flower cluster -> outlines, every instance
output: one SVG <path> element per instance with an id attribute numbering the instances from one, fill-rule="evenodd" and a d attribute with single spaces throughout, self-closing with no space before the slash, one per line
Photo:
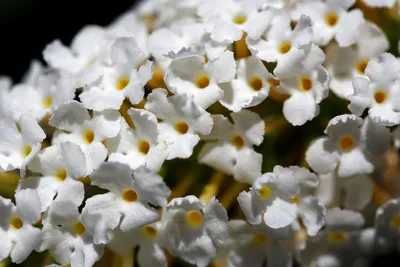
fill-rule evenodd
<path id="1" fill-rule="evenodd" d="M 14 84 L 9 77 L 0 76 L 0 172 L 19 175 L 16 193 L 7 198 L 0 196 L 0 261 L 8 258 L 15 263 L 23 263 L 33 251 L 48 251 L 55 263 L 51 266 L 91 267 L 102 258 L 106 248 L 116 255 L 126 255 L 136 250 L 135 259 L 140 266 L 167 266 L 175 257 L 200 267 L 211 264 L 233 267 L 262 266 L 291 266 L 294 260 L 304 266 L 358 266 L 376 255 L 399 248 L 400 210 L 398 168 L 391 173 L 393 190 L 385 191 L 387 184 L 388 154 L 395 154 L 400 144 L 400 120 L 400 59 L 388 53 L 389 41 L 383 31 L 366 17 L 354 0 L 146 0 L 105 27 L 93 25 L 84 26 L 67 47 L 58 39 L 47 45 L 43 52 L 44 64 L 34 60 L 21 82 Z M 305 140 L 311 141 L 295 163 L 275 162 L 268 151 L 273 133 L 281 137 L 287 132 L 305 128 L 317 121 L 323 124 L 325 137 L 314 133 Z M 192 182 L 194 172 L 202 180 L 213 168 L 216 173 L 200 194 L 183 189 L 178 185 Z M 348 106 L 348 110 L 326 114 L 321 106 L 332 97 Z M 395 1 L 364 0 L 370 6 L 393 6 Z M 302 136 L 292 136 L 287 142 L 295 145 Z M 272 113 L 285 128 L 283 132 L 271 117 Z M 189 174 L 184 176 L 178 169 L 184 165 Z M 270 160 L 272 167 L 265 167 Z M 172 172 L 173 179 L 166 178 Z"/>

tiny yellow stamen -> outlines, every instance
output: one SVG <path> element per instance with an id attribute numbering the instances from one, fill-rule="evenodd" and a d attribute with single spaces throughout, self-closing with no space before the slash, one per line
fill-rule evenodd
<path id="1" fill-rule="evenodd" d="M 150 144 L 145 140 L 141 140 L 138 145 L 138 148 L 139 152 L 145 155 L 147 155 L 149 151 L 150 147 Z"/>
<path id="2" fill-rule="evenodd" d="M 51 96 L 47 96 L 49 97 L 46 97 L 43 103 L 44 108 L 46 109 L 50 107 L 52 103 L 53 100 Z"/>
<path id="3" fill-rule="evenodd" d="M 255 91 L 258 91 L 262 89 L 263 87 L 263 81 L 257 76 L 255 76 L 251 78 L 249 82 L 250 87 Z"/>
<path id="4" fill-rule="evenodd" d="M 400 213 L 396 214 L 390 221 L 390 227 L 393 228 L 400 228 Z"/>
<path id="5" fill-rule="evenodd" d="M 253 234 L 253 239 L 254 243 L 258 244 L 259 245 L 266 245 L 269 241 L 268 237 L 262 234 Z"/>
<path id="6" fill-rule="evenodd" d="M 243 24 L 245 23 L 247 19 L 246 17 L 241 15 L 238 15 L 233 18 L 233 22 L 236 24 Z"/>
<path id="7" fill-rule="evenodd" d="M 244 144 L 244 139 L 239 135 L 233 135 L 231 138 L 231 144 L 233 144 L 236 148 L 240 149 L 244 146 L 245 142 Z"/>
<path id="8" fill-rule="evenodd" d="M 31 153 L 32 149 L 32 147 L 28 145 L 27 144 L 24 148 L 23 152 L 22 153 L 23 157 L 25 158 Z"/>
<path id="9" fill-rule="evenodd" d="M 355 147 L 356 143 L 353 137 L 351 136 L 342 136 L 339 141 L 339 148 L 344 152 L 348 152 L 352 150 Z"/>
<path id="10" fill-rule="evenodd" d="M 191 210 L 186 215 L 186 219 L 189 225 L 196 228 L 201 226 L 203 223 L 203 218 L 199 211 Z"/>
<path id="11" fill-rule="evenodd" d="M 299 82 L 299 86 L 301 91 L 307 92 L 311 90 L 313 86 L 313 81 L 308 77 L 302 77 Z"/>
<path id="12" fill-rule="evenodd" d="M 121 77 L 118 81 L 116 87 L 117 90 L 122 90 L 128 85 L 130 81 L 129 77 Z"/>
<path id="13" fill-rule="evenodd" d="M 17 216 L 14 216 L 10 219 L 9 224 L 10 226 L 16 230 L 18 230 L 23 227 L 23 222 L 21 218 Z"/>
<path id="14" fill-rule="evenodd" d="M 134 190 L 130 189 L 127 189 L 123 191 L 122 195 L 122 199 L 125 201 L 130 203 L 133 202 L 137 201 L 138 197 L 137 194 Z"/>
<path id="15" fill-rule="evenodd" d="M 144 234 L 147 238 L 152 239 L 156 238 L 158 236 L 158 232 L 154 227 L 150 226 L 147 225 L 142 228 L 142 230 Z"/>
<path id="16" fill-rule="evenodd" d="M 189 129 L 189 127 L 187 123 L 183 121 L 182 121 L 175 123 L 175 128 L 178 133 L 182 134 L 182 135 L 187 133 Z"/>
<path id="17" fill-rule="evenodd" d="M 258 194 L 260 199 L 265 200 L 269 198 L 272 194 L 272 191 L 270 187 L 266 185 L 264 185 L 258 190 Z"/>
<path id="18" fill-rule="evenodd" d="M 86 130 L 84 133 L 84 140 L 86 144 L 91 144 L 93 142 L 94 138 L 94 132 L 91 130 Z"/>
<path id="19" fill-rule="evenodd" d="M 64 181 L 66 178 L 67 174 L 65 169 L 63 168 L 60 169 L 56 172 L 55 177 L 60 181 Z"/>
<path id="20" fill-rule="evenodd" d="M 75 222 L 74 221 L 72 229 L 74 234 L 80 236 L 84 235 L 86 231 L 86 229 L 84 225 L 79 221 Z"/>
<path id="21" fill-rule="evenodd" d="M 298 205 L 299 205 L 299 197 L 297 196 L 294 197 L 289 199 L 292 201 Z"/>
<path id="22" fill-rule="evenodd" d="M 366 68 L 368 64 L 368 60 L 364 59 L 362 59 L 358 61 L 356 65 L 356 68 L 359 73 L 363 75 L 364 75 L 365 71 Z"/>
<path id="23" fill-rule="evenodd" d="M 376 102 L 376 103 L 381 104 L 382 104 L 386 101 L 387 97 L 387 93 L 385 91 L 381 90 L 377 90 L 374 94 L 374 98 Z"/>
<path id="24" fill-rule="evenodd" d="M 336 13 L 331 12 L 326 15 L 325 20 L 326 24 L 330 27 L 334 27 L 337 23 L 338 21 L 338 17 Z"/>
<path id="25" fill-rule="evenodd" d="M 279 53 L 284 54 L 285 54 L 290 51 L 291 47 L 291 43 L 287 41 L 283 42 L 279 47 Z"/>
<path id="26" fill-rule="evenodd" d="M 344 232 L 330 232 L 328 235 L 328 243 L 332 245 L 342 245 L 346 243 L 347 243 L 348 239 L 348 234 Z"/>
<path id="27" fill-rule="evenodd" d="M 208 76 L 209 75 L 204 74 L 199 76 L 198 76 L 195 81 L 196 86 L 201 89 L 203 89 L 209 86 L 210 82 L 210 80 Z"/>

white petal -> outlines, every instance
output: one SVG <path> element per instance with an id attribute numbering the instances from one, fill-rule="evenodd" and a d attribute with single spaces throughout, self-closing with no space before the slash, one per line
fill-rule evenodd
<path id="1" fill-rule="evenodd" d="M 81 205 L 84 198 L 84 187 L 82 182 L 79 182 L 72 179 L 66 179 L 61 185 L 58 189 L 56 201 L 70 201 L 76 205 L 76 206 L 80 206 Z"/>
<path id="2" fill-rule="evenodd" d="M 2 235 L 2 238 L 0 240 L 0 259 L 1 261 L 7 258 L 9 255 L 13 247 L 13 243 L 10 237 L 9 236 L 4 234 L 4 238 Z"/>
<path id="3" fill-rule="evenodd" d="M 291 124 L 295 126 L 299 126 L 316 117 L 319 113 L 319 109 L 312 95 L 307 93 L 295 93 L 288 99 L 284 103 L 283 108 L 283 112 L 285 117 Z"/>
<path id="4" fill-rule="evenodd" d="M 219 21 L 215 21 L 215 25 L 210 37 L 211 37 L 211 39 L 219 43 L 231 43 L 234 41 L 240 40 L 243 34 L 243 31 L 232 22 L 232 23 L 227 22 L 222 20 L 217 20 Z"/>
<path id="5" fill-rule="evenodd" d="M 336 172 L 329 172 L 331 173 L 323 174 L 319 175 L 319 182 L 320 180 L 319 186 L 315 194 L 322 203 L 327 206 L 332 207 L 340 205 L 341 197 L 341 186 L 338 179 Z"/>
<path id="6" fill-rule="evenodd" d="M 235 78 L 236 68 L 236 62 L 234 58 L 233 52 L 229 51 L 226 51 L 220 55 L 216 60 L 213 60 L 208 63 L 205 68 L 210 72 L 216 83 L 223 83 L 231 81 Z"/>
<path id="7" fill-rule="evenodd" d="M 135 230 L 148 224 L 154 223 L 160 219 L 160 216 L 156 210 L 145 204 L 139 202 L 135 202 L 130 204 L 125 208 L 123 212 L 125 216 L 122 221 L 120 226 L 121 230 L 125 232 Z"/>
<path id="8" fill-rule="evenodd" d="M 55 196 L 56 196 L 57 190 L 60 186 L 61 183 L 59 182 L 53 177 L 47 176 L 49 177 L 31 177 L 24 179 L 20 181 L 18 186 L 18 190 L 21 190 L 29 188 L 36 190 L 37 193 L 40 200 L 41 206 L 41 210 L 42 212 L 46 211 L 53 201 Z"/>
<path id="9" fill-rule="evenodd" d="M 229 237 L 228 228 L 228 217 L 227 212 L 223 206 L 213 196 L 210 200 L 204 210 L 205 218 L 205 228 L 212 238 L 222 241 L 224 241 Z"/>
<path id="10" fill-rule="evenodd" d="M 103 144 L 104 143 L 98 142 L 92 142 L 91 144 L 85 147 L 83 147 L 83 151 L 85 155 L 86 159 L 86 174 L 89 175 L 96 169 L 100 166 L 100 164 L 104 162 L 107 156 L 107 150 Z"/>
<path id="11" fill-rule="evenodd" d="M 351 151 L 346 153 L 342 153 L 340 160 L 338 171 L 338 175 L 341 177 L 347 177 L 355 175 L 372 173 L 371 172 L 373 171 L 374 167 L 364 154 L 359 148 L 356 148 Z"/>
<path id="12" fill-rule="evenodd" d="M 134 68 L 138 67 L 145 59 L 144 54 L 138 46 L 135 39 L 130 37 L 122 37 L 116 39 L 112 47 L 111 52 L 111 57 L 113 62 L 118 65 L 129 64 Z"/>
<path id="13" fill-rule="evenodd" d="M 355 176 L 357 177 L 352 177 L 344 179 L 343 191 L 345 191 L 344 202 L 343 204 L 345 208 L 355 210 L 361 210 L 371 201 L 372 197 L 373 189 L 373 185 L 368 176 Z"/>
<path id="14" fill-rule="evenodd" d="M 320 202 L 316 197 L 309 196 L 301 199 L 299 210 L 300 210 L 300 215 L 305 226 L 307 230 L 307 234 L 311 236 L 315 236 L 322 227 L 324 226 L 325 222 L 326 208 Z"/>
<path id="15" fill-rule="evenodd" d="M 15 194 L 15 198 L 16 202 L 18 216 L 20 216 L 24 222 L 24 223 L 28 224 L 32 224 L 37 222 L 39 220 L 41 211 L 41 205 L 39 197 L 36 191 L 32 189 L 26 189 L 19 191 Z"/>
<path id="16" fill-rule="evenodd" d="M 333 146 L 327 138 L 320 138 L 313 143 L 308 149 L 306 153 L 306 160 L 313 170 L 319 173 L 327 173 L 333 171 L 337 165 L 339 160 L 339 155 L 335 152 L 334 152 L 332 148 Z"/>
<path id="17" fill-rule="evenodd" d="M 28 143 L 35 143 L 42 142 L 46 137 L 46 135 L 41 127 L 40 127 L 35 118 L 28 114 L 24 114 L 19 117 L 19 124 L 21 128 L 21 132 L 23 137 L 27 142 Z"/>
<path id="18" fill-rule="evenodd" d="M 210 166 L 227 174 L 232 174 L 235 165 L 236 157 L 235 149 L 232 145 L 224 143 L 206 143 L 202 148 L 199 154 L 199 162 Z"/>
<path id="19" fill-rule="evenodd" d="M 345 47 L 350 46 L 356 42 L 359 32 L 360 27 L 365 21 L 363 17 L 363 13 L 358 9 L 354 9 L 349 12 L 344 14 L 340 18 L 336 27 L 337 30 L 336 35 L 336 39 L 340 47 Z"/>
<path id="20" fill-rule="evenodd" d="M 211 238 L 207 235 L 204 234 L 199 237 L 193 242 L 189 244 L 185 245 L 181 247 L 179 252 L 179 256 L 190 263 L 195 264 L 200 267 L 204 267 L 208 265 L 212 259 L 216 256 L 216 251 L 215 247 L 212 242 Z"/>
<path id="21" fill-rule="evenodd" d="M 83 124 L 83 122 L 90 119 L 88 112 L 82 104 L 74 100 L 73 101 L 69 101 L 62 104 L 55 110 L 53 116 L 49 119 L 49 124 L 61 130 L 72 131 L 79 127 Z"/>
<path id="22" fill-rule="evenodd" d="M 298 208 L 296 203 L 289 201 L 283 200 L 277 197 L 269 207 L 265 210 L 263 218 L 266 225 L 270 227 L 275 229 L 280 228 L 287 226 L 293 222 L 297 217 L 297 210 Z"/>
<path id="23" fill-rule="evenodd" d="M 77 178 L 85 176 L 87 167 L 86 166 L 86 158 L 80 146 L 76 144 L 69 142 L 63 142 L 61 143 L 60 144 L 60 150 L 63 157 L 63 161 L 68 174 L 75 178 Z"/>
<path id="24" fill-rule="evenodd" d="M 61 232 L 60 230 L 56 229 L 51 225 L 45 225 L 42 230 L 43 232 L 43 236 L 42 243 L 40 247 L 39 251 L 43 251 L 49 249 L 52 256 L 58 263 L 65 265 L 70 263 L 70 258 L 72 251 L 71 251 L 72 239 L 70 235 L 66 233 Z"/>
<path id="25" fill-rule="evenodd" d="M 108 111 L 98 112 L 94 112 L 93 117 L 91 121 L 92 124 L 93 122 L 93 129 L 95 136 L 95 140 L 102 141 L 107 138 L 112 138 L 116 136 L 119 132 L 121 128 L 121 121 L 120 123 L 121 118 L 120 113 L 117 111 L 106 110 Z"/>
<path id="26" fill-rule="evenodd" d="M 260 145 L 263 140 L 265 128 L 265 124 L 264 122 L 257 113 L 247 110 L 243 110 L 237 113 L 231 113 L 232 120 L 234 121 L 235 128 L 242 132 L 245 136 L 247 140 L 249 140 L 252 144 L 256 145 Z"/>
<path id="27" fill-rule="evenodd" d="M 243 25 L 243 29 L 247 34 L 250 38 L 255 40 L 260 39 L 260 38 L 267 28 L 272 20 L 273 14 L 272 10 L 266 10 L 264 11 L 251 13 L 247 19 L 246 23 Z"/>
<path id="28" fill-rule="evenodd" d="M 260 224 L 262 221 L 262 214 L 261 216 L 262 207 L 260 207 L 257 211 L 256 208 L 257 206 L 253 205 L 252 196 L 249 192 L 241 192 L 237 198 L 239 204 L 247 219 L 250 224 Z"/>
<path id="29" fill-rule="evenodd" d="M 25 225 L 20 229 L 19 229 L 16 235 L 16 243 L 10 255 L 13 262 L 18 264 L 23 262 L 35 248 L 40 244 L 42 232 L 37 228 L 33 227 L 30 225 Z"/>
<path id="30" fill-rule="evenodd" d="M 366 150 L 372 155 L 376 155 L 378 156 L 383 154 L 389 149 L 390 141 L 390 132 L 389 128 L 385 127 L 386 126 L 375 124 L 371 119 L 367 118 L 364 121 L 362 128 L 362 134 L 365 135 L 366 143 Z"/>
<path id="31" fill-rule="evenodd" d="M 79 97 L 84 106 L 89 109 L 96 111 L 103 111 L 109 109 L 114 110 L 118 110 L 122 104 L 124 99 L 124 95 L 118 91 L 102 90 L 97 87 L 93 87 L 87 91 L 82 92 Z"/>
<path id="32" fill-rule="evenodd" d="M 252 149 L 245 147 L 236 153 L 236 163 L 233 168 L 233 173 L 234 177 L 237 181 L 252 184 L 255 180 L 255 179 L 261 175 L 262 159 L 263 159 L 262 155 L 256 152 Z"/>
<path id="33" fill-rule="evenodd" d="M 166 257 L 164 252 L 157 244 L 154 244 L 150 245 L 141 245 L 138 254 L 138 262 L 140 266 L 146 266 L 163 267 L 167 267 L 168 265 Z"/>
<path id="34" fill-rule="evenodd" d="M 364 219 L 362 215 L 358 212 L 353 211 L 349 210 L 343 210 L 339 208 L 333 208 L 335 209 L 328 210 L 326 217 L 326 226 L 333 230 L 338 229 L 346 231 L 350 231 L 355 230 L 361 228 L 364 224 Z"/>
<path id="35" fill-rule="evenodd" d="M 100 187 L 108 190 L 112 192 L 117 195 L 121 194 L 124 189 L 129 188 L 132 183 L 133 179 L 133 173 L 128 165 L 115 162 L 106 162 L 101 164 L 99 168 L 92 173 L 91 178 L 91 184 L 96 185 Z"/>

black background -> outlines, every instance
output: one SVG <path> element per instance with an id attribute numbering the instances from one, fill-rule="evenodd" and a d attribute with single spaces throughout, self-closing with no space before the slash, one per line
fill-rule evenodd
<path id="1" fill-rule="evenodd" d="M 25 71 L 28 67 L 31 60 L 35 58 L 42 59 L 42 52 L 46 44 L 57 38 L 58 38 L 65 44 L 69 44 L 74 35 L 86 24 L 96 24 L 104 26 L 108 24 L 121 13 L 132 8 L 137 1 L 131 0 L 97 1 L 89 0 L 0 0 L 0 75 L 7 75 L 12 77 L 15 82 L 18 82 Z"/>

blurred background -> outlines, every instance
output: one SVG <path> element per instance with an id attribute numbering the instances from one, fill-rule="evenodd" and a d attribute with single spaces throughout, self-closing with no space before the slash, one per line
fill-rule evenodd
<path id="1" fill-rule="evenodd" d="M 28 67 L 31 60 L 35 58 L 42 59 L 42 51 L 46 44 L 57 38 L 68 45 L 76 33 L 86 24 L 96 24 L 104 26 L 108 24 L 120 14 L 134 6 L 139 0 L 96 1 L 94 0 L 71 0 L 67 1 L 41 0 L 0 0 L 0 75 L 7 75 L 12 77 L 15 82 L 19 81 L 24 72 Z"/>

